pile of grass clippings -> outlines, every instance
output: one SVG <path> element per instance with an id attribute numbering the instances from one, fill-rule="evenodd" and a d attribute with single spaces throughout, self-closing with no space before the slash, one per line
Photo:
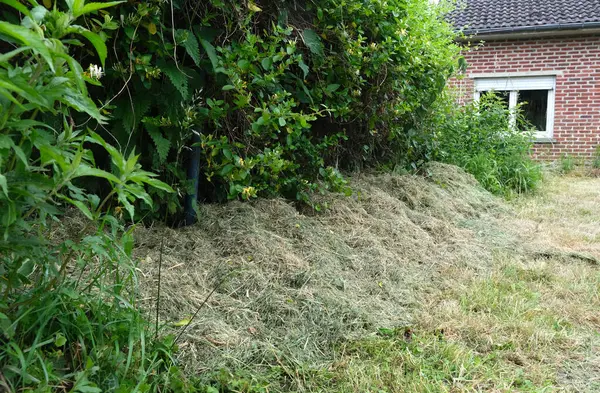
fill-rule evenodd
<path id="1" fill-rule="evenodd" d="M 357 176 L 350 180 L 354 194 L 350 197 L 333 194 L 321 196 L 331 207 L 322 213 L 301 214 L 293 205 L 283 199 L 259 200 L 249 203 L 234 202 L 224 205 L 203 205 L 200 209 L 199 223 L 191 227 L 175 230 L 159 226 L 136 229 L 136 255 L 140 258 L 141 304 L 150 316 L 155 312 L 162 242 L 161 294 L 159 316 L 166 332 L 177 332 L 217 286 L 215 291 L 181 337 L 179 355 L 183 366 L 191 373 L 217 370 L 225 367 L 233 369 L 255 369 L 263 365 L 321 365 L 331 360 L 337 345 L 350 339 L 357 338 L 383 327 L 390 328 L 410 325 L 423 295 L 436 289 L 434 278 L 450 265 L 483 266 L 490 263 L 492 248 L 479 239 L 491 228 L 480 223 L 507 209 L 501 202 L 482 189 L 472 177 L 454 166 L 432 163 L 422 175 L 398 175 L 390 174 Z"/>

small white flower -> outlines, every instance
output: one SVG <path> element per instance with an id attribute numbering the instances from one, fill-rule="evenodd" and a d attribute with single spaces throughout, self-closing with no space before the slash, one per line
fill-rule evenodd
<path id="1" fill-rule="evenodd" d="M 90 78 L 98 80 L 104 75 L 102 68 L 94 64 L 91 64 L 89 67 L 89 72 Z"/>

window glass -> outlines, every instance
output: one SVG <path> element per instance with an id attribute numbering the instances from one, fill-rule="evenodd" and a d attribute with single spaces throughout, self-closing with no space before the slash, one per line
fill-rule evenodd
<path id="1" fill-rule="evenodd" d="M 539 131 L 546 131 L 548 104 L 548 90 L 524 90 L 518 92 L 518 103 L 522 105 L 523 116 Z"/>

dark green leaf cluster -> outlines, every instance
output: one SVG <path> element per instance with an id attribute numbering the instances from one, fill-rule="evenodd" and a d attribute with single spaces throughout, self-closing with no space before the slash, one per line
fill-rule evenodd
<path id="1" fill-rule="evenodd" d="M 194 131 L 200 135 L 201 159 L 200 199 L 211 201 L 277 195 L 308 201 L 312 192 L 325 188 L 341 191 L 347 189 L 339 171 L 399 162 L 401 158 L 403 165 L 412 162 L 409 147 L 415 132 L 457 65 L 458 50 L 451 27 L 443 19 L 443 8 L 431 5 L 425 0 L 401 0 L 377 1 L 355 0 L 279 1 L 197 1 L 175 0 L 171 3 L 158 1 L 122 4 L 110 10 L 109 20 L 120 21 L 120 30 L 106 32 L 114 51 L 108 54 L 105 90 L 92 92 L 101 101 L 109 100 L 113 118 L 107 128 L 122 145 L 142 152 L 142 164 L 148 169 L 162 173 L 165 181 L 185 195 L 189 190 L 184 168 L 188 165 Z M 153 211 L 172 214 L 181 209 L 177 195 L 169 197 L 159 192 L 154 198 L 162 202 Z"/>

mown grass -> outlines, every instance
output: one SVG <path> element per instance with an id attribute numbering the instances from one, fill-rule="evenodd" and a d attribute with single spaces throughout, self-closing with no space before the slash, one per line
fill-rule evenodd
<path id="1" fill-rule="evenodd" d="M 363 392 L 367 393 L 434 392 L 551 392 L 565 391 L 594 392 L 600 390 L 598 349 L 600 344 L 598 311 L 600 307 L 600 274 L 597 267 L 579 262 L 567 264 L 560 260 L 523 260 L 506 253 L 497 253 L 495 270 L 481 276 L 477 270 L 449 269 L 446 276 L 446 289 L 429 299 L 413 326 L 394 329 L 381 329 L 370 337 L 342 344 L 337 360 L 320 368 L 289 365 L 272 368 L 269 373 L 260 377 L 262 384 L 251 378 L 233 383 L 228 381 L 229 391 L 264 392 L 284 390 L 284 384 L 273 385 L 273 381 L 293 380 L 294 391 L 313 392 Z"/>
<path id="2" fill-rule="evenodd" d="M 570 390 L 592 392 L 600 390 L 600 382 L 594 379 L 593 371 L 600 367 L 596 352 L 600 341 L 597 331 L 598 290 L 600 286 L 600 275 L 595 267 L 578 264 L 566 266 L 560 261 L 522 261 L 505 254 L 498 254 L 497 267 L 489 274 L 480 277 L 476 272 L 455 271 L 446 276 L 450 287 L 431 299 L 412 328 L 400 329 L 350 343 L 342 347 L 340 359 L 331 367 L 332 375 L 328 382 L 306 387 L 306 391 L 356 392 L 546 392 Z M 589 375 L 577 375 L 574 381 L 568 381 L 569 368 L 589 368 Z"/>
<path id="3" fill-rule="evenodd" d="M 600 181 L 587 178 L 550 178 L 545 189 L 534 196 L 514 201 L 515 214 L 502 218 L 505 227 L 519 234 L 521 241 L 516 247 L 495 244 L 492 264 L 446 265 L 440 276 L 439 290 L 423 293 L 421 304 L 411 326 L 394 329 L 380 329 L 361 339 L 343 342 L 338 347 L 335 361 L 322 365 L 280 364 L 259 376 L 253 375 L 245 379 L 243 389 L 230 384 L 230 391 L 251 392 L 297 391 L 302 392 L 366 392 L 370 393 L 431 392 L 600 392 L 600 267 L 593 262 L 600 256 L 598 229 L 591 223 L 600 222 L 600 212 L 592 207 L 600 200 Z M 589 258 L 580 259 L 577 253 L 585 253 Z M 235 380 L 234 376 L 223 387 Z"/>
<path id="4" fill-rule="evenodd" d="M 600 222 L 600 210 L 592 208 L 600 201 L 600 181 L 587 178 L 552 178 L 540 194 L 515 201 L 517 215 L 505 221 L 516 231 L 520 231 L 524 242 L 521 249 L 507 249 L 495 252 L 493 269 L 489 271 L 453 266 L 444 272 L 444 289 L 425 301 L 414 327 L 416 334 L 410 343 L 405 337 L 379 338 L 363 340 L 351 344 L 336 370 L 340 383 L 331 391 L 405 392 L 514 391 L 533 392 L 565 391 L 598 392 L 600 387 L 600 269 L 592 261 L 598 257 L 599 243 L 598 228 L 589 224 Z M 541 249 L 555 249 L 554 257 L 540 259 L 534 251 Z M 569 252 L 584 252 L 593 258 L 585 260 L 569 257 Z"/>

